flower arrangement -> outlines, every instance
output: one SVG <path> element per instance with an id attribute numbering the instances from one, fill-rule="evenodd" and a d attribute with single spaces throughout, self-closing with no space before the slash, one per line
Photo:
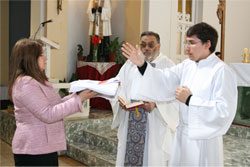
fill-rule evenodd
<path id="1" fill-rule="evenodd" d="M 95 35 L 93 35 L 91 39 L 91 41 L 93 45 L 93 61 L 96 62 L 98 61 L 98 47 L 101 42 L 101 38 L 99 36 Z"/>

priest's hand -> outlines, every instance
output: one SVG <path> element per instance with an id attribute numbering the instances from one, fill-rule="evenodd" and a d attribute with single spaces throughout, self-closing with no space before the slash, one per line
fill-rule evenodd
<path id="1" fill-rule="evenodd" d="M 144 108 L 146 112 L 151 112 L 155 107 L 156 109 L 156 104 L 153 102 L 144 102 L 143 108 Z"/>
<path id="2" fill-rule="evenodd" d="M 126 43 L 123 44 L 121 49 L 122 51 L 123 56 L 124 56 L 131 61 L 131 62 L 140 67 L 144 64 L 145 60 L 145 57 L 138 46 L 135 47 L 131 45 L 132 44 L 126 42 Z"/>
<path id="3" fill-rule="evenodd" d="M 183 103 L 186 103 L 187 100 L 190 95 L 192 95 L 192 93 L 189 88 L 185 86 L 180 86 L 182 87 L 177 87 L 176 91 L 175 92 L 176 99 Z"/>

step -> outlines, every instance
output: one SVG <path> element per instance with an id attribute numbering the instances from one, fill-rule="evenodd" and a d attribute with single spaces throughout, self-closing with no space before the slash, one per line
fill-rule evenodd
<path id="1" fill-rule="evenodd" d="M 66 121 L 65 124 L 66 125 L 67 143 L 68 148 L 66 154 L 74 159 L 79 161 L 87 165 L 96 166 L 100 165 L 103 166 L 114 166 L 115 164 L 117 148 L 117 130 L 111 130 L 111 125 L 112 117 L 108 118 L 100 119 L 88 119 L 76 121 L 77 120 L 71 121 Z"/>
<path id="2" fill-rule="evenodd" d="M 89 166 L 115 166 L 116 156 L 116 155 L 101 149 L 98 147 L 83 143 L 68 143 L 67 146 L 67 150 L 66 154 L 70 157 L 85 164 Z"/>

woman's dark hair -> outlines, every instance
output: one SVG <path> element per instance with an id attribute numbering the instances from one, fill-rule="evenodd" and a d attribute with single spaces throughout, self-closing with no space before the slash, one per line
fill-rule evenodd
<path id="1" fill-rule="evenodd" d="M 140 38 L 142 38 L 144 36 L 154 36 L 159 44 L 160 42 L 160 38 L 159 34 L 152 31 L 144 31 L 146 32 L 142 32 Z"/>
<path id="2" fill-rule="evenodd" d="M 12 89 L 16 79 L 20 76 L 29 76 L 33 78 L 42 84 L 47 85 L 44 83 L 48 80 L 45 74 L 45 71 L 41 71 L 38 64 L 38 60 L 39 56 L 41 56 L 43 52 L 43 45 L 41 41 L 40 40 L 26 39 L 26 38 L 17 41 L 12 50 L 11 59 L 11 74 L 9 86 L 9 96 L 12 97 Z"/>
<path id="3" fill-rule="evenodd" d="M 209 49 L 212 54 L 215 51 L 218 39 L 218 34 L 215 28 L 214 28 L 208 24 L 203 22 L 200 23 L 196 24 L 189 28 L 186 34 L 187 37 L 196 36 L 203 42 L 201 43 L 207 43 L 205 42 L 210 41 L 211 43 L 211 47 Z"/>

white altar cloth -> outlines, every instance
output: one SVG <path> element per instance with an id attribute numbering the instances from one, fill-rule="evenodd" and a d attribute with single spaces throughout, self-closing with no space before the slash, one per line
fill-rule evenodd
<path id="1" fill-rule="evenodd" d="M 242 86 L 249 87 L 250 85 L 250 64 L 248 63 L 231 63 L 230 66 L 235 72 L 237 77 L 238 86 Z"/>

